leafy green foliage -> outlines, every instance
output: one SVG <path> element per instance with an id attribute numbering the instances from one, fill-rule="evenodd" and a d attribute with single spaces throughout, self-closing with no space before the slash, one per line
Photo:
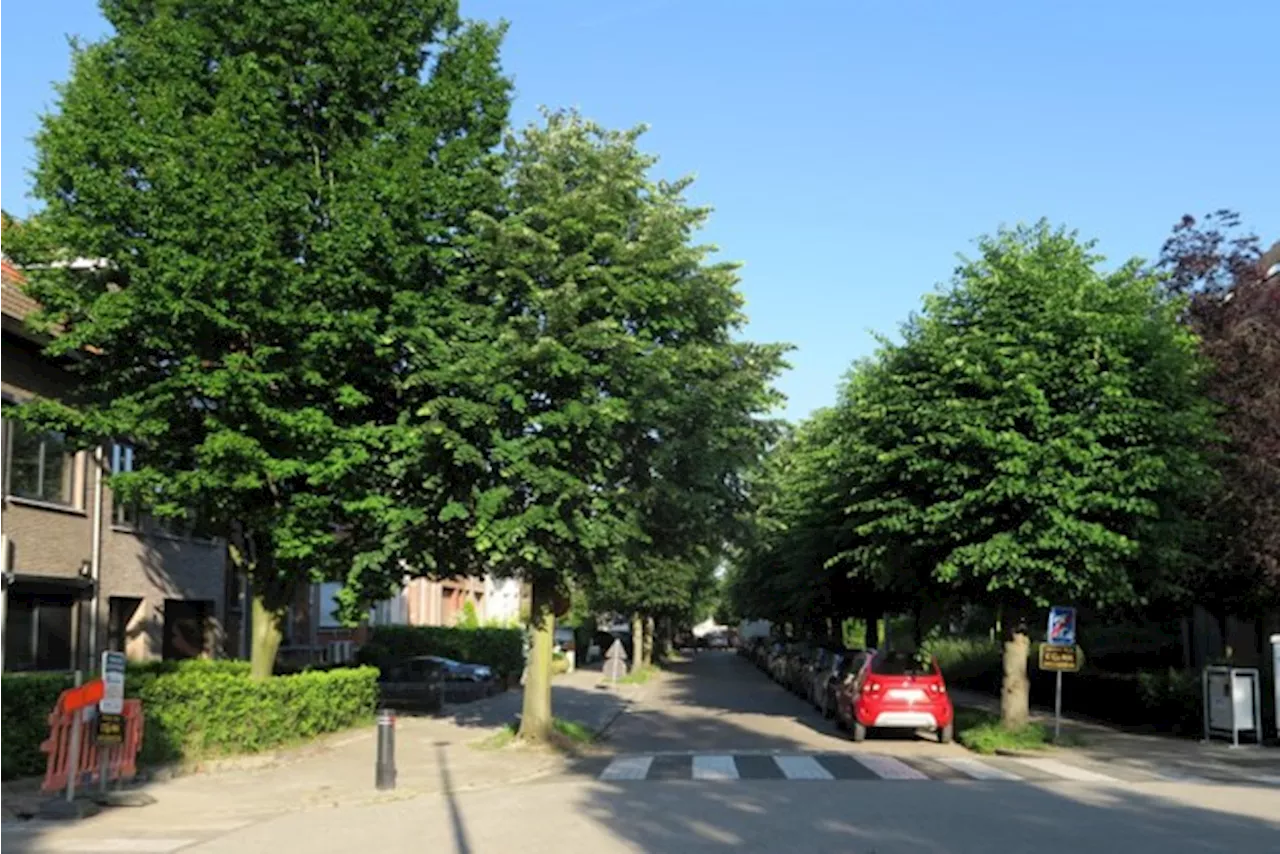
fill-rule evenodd
<path id="1" fill-rule="evenodd" d="M 102 8 L 115 33 L 100 43 L 76 48 L 72 77 L 38 135 L 34 194 L 46 207 L 32 221 L 6 235 L 6 251 L 27 270 L 47 328 L 58 328 L 50 354 L 90 353 L 76 362 L 84 380 L 75 402 L 46 401 L 22 409 L 23 419 L 64 429 L 86 444 L 120 437 L 140 446 L 137 471 L 113 479 L 118 496 L 167 517 L 193 510 L 203 526 L 231 540 L 233 561 L 253 578 L 264 620 L 277 620 L 298 582 L 344 577 L 343 608 L 349 618 L 401 579 L 403 562 L 424 572 L 466 570 L 465 527 L 455 520 L 457 496 L 471 494 L 465 474 L 474 454 L 451 439 L 450 420 L 469 417 L 443 404 L 440 419 L 424 424 L 406 419 L 400 374 L 412 358 L 421 397 L 445 400 L 451 371 L 467 369 L 453 354 L 453 336 L 465 339 L 470 319 L 460 243 L 467 217 L 500 202 L 500 163 L 493 153 L 506 118 L 509 84 L 496 67 L 500 31 L 460 20 L 452 0 L 348 3 L 221 0 L 154 4 L 107 0 Z M 410 445 L 429 468 L 409 469 L 399 458 Z M 90 258 L 92 270 L 62 262 Z M 254 642 L 279 642 L 267 632 Z"/>
<path id="2" fill-rule="evenodd" d="M 956 738 L 969 749 L 981 754 L 991 754 L 1002 750 L 1021 751 L 1045 750 L 1052 745 L 1051 735 L 1044 725 L 1037 723 L 1029 723 L 1013 731 L 1002 727 L 997 716 L 973 709 L 957 708 L 956 713 Z"/>
<path id="3" fill-rule="evenodd" d="M 372 668 L 343 669 L 278 677 L 263 681 L 250 680 L 248 661 L 186 661 L 130 664 L 126 678 L 126 696 L 142 699 L 145 723 L 141 762 L 151 764 L 265 750 L 364 723 L 371 718 L 377 703 L 377 670 Z M 49 734 L 48 718 L 60 693 L 73 685 L 69 674 L 7 674 L 3 677 L 4 779 L 43 773 L 47 759 L 38 746 Z"/>
<path id="4" fill-rule="evenodd" d="M 1123 607 L 1178 594 L 1190 559 L 1184 549 L 1191 525 L 1178 502 L 1213 480 L 1204 450 L 1214 435 L 1211 409 L 1198 390 L 1202 371 L 1193 336 L 1177 323 L 1178 305 L 1160 299 L 1156 282 L 1129 263 L 1110 275 L 1097 271 L 1100 260 L 1071 235 L 1040 225 L 983 239 L 979 258 L 961 266 L 952 289 L 927 298 L 924 313 L 906 325 L 902 346 L 886 346 L 880 359 L 851 380 L 847 401 L 865 456 L 871 460 L 849 510 L 860 540 L 853 553 L 887 580 L 908 568 L 933 584 L 1011 603 L 1045 606 L 1053 600 Z"/>
<path id="5" fill-rule="evenodd" d="M 60 673 L 6 674 L 0 680 L 0 696 L 3 737 L 0 741 L 2 756 L 0 771 L 5 779 L 42 774 L 46 766 L 46 756 L 38 750 L 40 743 L 49 736 L 48 718 L 61 692 L 72 686 L 71 676 Z"/>
<path id="6" fill-rule="evenodd" d="M 226 754 L 258 752 L 368 722 L 376 709 L 378 693 L 376 668 L 362 667 L 280 676 L 257 682 L 246 674 L 190 671 L 143 677 L 126 684 L 126 693 L 142 700 L 146 724 L 141 760 L 148 763 L 199 759 Z"/>
<path id="7" fill-rule="evenodd" d="M 488 665 L 502 678 L 520 673 L 524 666 L 523 633 L 520 629 L 504 628 L 420 627 L 416 626 L 382 626 L 374 629 L 370 643 L 361 647 L 362 660 L 381 667 L 393 660 L 415 656 L 434 655 L 471 663 Z"/>

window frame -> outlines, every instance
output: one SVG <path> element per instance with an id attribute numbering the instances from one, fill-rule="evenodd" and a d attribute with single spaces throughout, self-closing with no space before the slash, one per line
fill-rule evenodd
<path id="1" fill-rule="evenodd" d="M 14 492 L 13 481 L 15 430 L 26 428 L 12 418 L 5 417 L 0 428 L 0 437 L 3 441 L 3 493 L 6 500 L 65 511 L 84 512 L 83 488 L 85 483 L 82 468 L 83 455 L 80 451 L 68 449 L 65 444 L 66 436 L 55 431 L 42 431 L 36 434 L 39 449 L 37 493 L 43 493 L 44 467 L 48 436 L 59 435 L 64 444 L 62 452 L 67 469 L 60 479 L 65 483 L 65 495 L 58 498 L 50 498 L 42 494 L 32 495 Z M 4 401 L 5 407 L 21 405 L 6 395 Z"/>

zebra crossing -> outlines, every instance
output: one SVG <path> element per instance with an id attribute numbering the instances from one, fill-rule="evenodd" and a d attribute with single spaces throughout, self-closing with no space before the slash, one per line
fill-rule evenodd
<path id="1" fill-rule="evenodd" d="M 687 780 L 709 782 L 769 780 L 794 781 L 969 781 L 1041 783 L 1062 781 L 1101 784 L 1120 784 L 1140 782 L 1259 783 L 1280 786 L 1265 776 L 1242 776 L 1225 771 L 1218 775 L 1190 774 L 1176 769 L 1160 771 L 1123 766 L 1109 766 L 1104 770 L 1049 757 L 978 757 L 961 755 L 897 756 L 875 753 L 772 753 L 633 754 L 602 761 L 592 771 L 599 781 L 622 783 L 627 782 Z"/>

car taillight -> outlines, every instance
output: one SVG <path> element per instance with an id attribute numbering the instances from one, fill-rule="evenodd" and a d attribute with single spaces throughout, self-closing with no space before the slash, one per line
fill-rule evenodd
<path id="1" fill-rule="evenodd" d="M 879 682 L 873 681 L 869 681 L 866 687 L 868 692 L 875 693 L 880 691 L 882 686 Z"/>
<path id="2" fill-rule="evenodd" d="M 940 687 L 937 683 L 933 683 L 928 686 L 930 692 L 936 694 L 940 693 L 941 691 Z"/>

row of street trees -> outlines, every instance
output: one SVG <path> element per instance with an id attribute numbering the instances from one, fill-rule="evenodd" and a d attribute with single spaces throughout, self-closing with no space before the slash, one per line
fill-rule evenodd
<path id="1" fill-rule="evenodd" d="M 343 612 L 352 621 L 411 573 L 444 576 L 490 571 L 532 583 L 534 635 L 521 735 L 538 740 L 551 732 L 550 675 L 554 619 L 570 589 L 588 590 L 601 605 L 653 617 L 673 613 L 696 593 L 745 516 L 745 473 L 772 438 L 773 380 L 782 368 L 785 347 L 744 342 L 737 274 L 694 239 L 708 212 L 685 201 L 686 182 L 657 181 L 635 131 L 613 133 L 570 113 L 552 112 L 520 134 L 506 129 L 511 86 L 498 65 L 502 29 L 463 20 L 452 0 L 258 2 L 191 0 L 156 5 L 103 0 L 114 36 L 75 51 L 73 74 L 38 136 L 34 192 L 44 209 L 21 225 L 5 224 L 6 252 L 27 270 L 55 356 L 71 356 L 84 384 L 76 400 L 35 402 L 16 413 L 32 426 L 63 430 L 83 444 L 124 440 L 137 446 L 137 470 L 113 479 L 119 495 L 169 517 L 192 514 L 207 531 L 227 537 L 234 566 L 253 583 L 253 674 L 271 674 L 286 608 L 301 583 L 341 578 Z"/>
<path id="2" fill-rule="evenodd" d="M 729 591 L 737 613 L 790 623 L 811 633 L 837 632 L 846 617 L 913 612 L 918 628 L 937 621 L 949 606 L 976 602 L 999 609 L 1005 631 L 1002 719 L 1007 727 L 1025 724 L 1028 712 L 1029 617 L 1051 603 L 1084 603 L 1115 615 L 1185 607 L 1189 599 L 1254 611 L 1278 599 L 1276 495 L 1280 489 L 1276 435 L 1276 344 L 1280 339 L 1280 293 L 1262 282 L 1256 240 L 1228 238 L 1236 219 L 1223 212 L 1201 225 L 1185 220 L 1166 247 L 1161 269 L 1153 271 L 1133 260 L 1109 272 L 1087 242 L 1045 224 L 1002 231 L 978 242 L 978 256 L 960 265 L 949 288 L 926 297 L 922 310 L 904 325 L 900 342 L 884 341 L 876 356 L 853 365 L 835 407 L 818 412 L 775 448 L 760 477 L 757 533 L 730 574 Z"/>

